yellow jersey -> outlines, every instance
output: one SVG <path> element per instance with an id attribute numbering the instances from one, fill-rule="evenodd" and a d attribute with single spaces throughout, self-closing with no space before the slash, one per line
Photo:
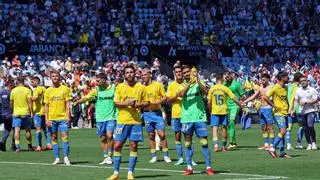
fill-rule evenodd
<path id="1" fill-rule="evenodd" d="M 258 91 L 261 87 L 257 84 L 254 84 L 254 89 L 253 87 L 254 91 Z"/>
<path id="2" fill-rule="evenodd" d="M 278 111 L 274 109 L 274 115 L 279 116 L 287 116 L 288 114 L 288 109 L 289 107 L 287 99 L 287 89 L 278 84 L 275 84 L 266 94 L 266 96 L 270 98 L 271 96 L 273 99 L 273 101 L 274 105 L 278 107 L 279 109 Z"/>
<path id="3" fill-rule="evenodd" d="M 213 86 L 209 89 L 208 96 L 208 100 L 211 101 L 211 114 L 216 115 L 224 115 L 228 114 L 227 107 L 227 97 L 231 98 L 231 99 L 235 98 L 235 96 L 229 88 L 221 84 L 218 84 Z"/>
<path id="4" fill-rule="evenodd" d="M 254 85 L 252 81 L 250 83 L 247 79 L 244 84 L 244 87 L 245 91 L 250 91 L 254 89 Z"/>
<path id="5" fill-rule="evenodd" d="M 32 97 L 38 99 L 35 101 L 33 101 L 33 113 L 36 114 L 40 115 L 44 115 L 44 96 L 46 89 L 44 86 L 39 86 L 35 89 L 34 89 Z"/>
<path id="6" fill-rule="evenodd" d="M 182 98 L 181 97 L 177 97 L 172 103 L 171 118 L 181 118 L 182 108 L 182 104 L 181 106 L 182 100 Z M 171 83 L 170 83 L 168 87 L 167 93 L 167 97 L 175 97 L 179 91 L 180 91 L 184 88 L 183 87 L 182 83 L 180 84 L 175 81 Z"/>
<path id="7" fill-rule="evenodd" d="M 137 104 L 138 103 L 142 102 L 146 102 L 146 97 L 145 86 L 140 83 L 137 83 L 132 87 L 128 85 L 124 82 L 125 83 L 121 83 L 116 87 L 114 101 L 116 103 L 120 103 L 125 102 L 128 100 L 135 100 Z M 140 109 L 136 109 L 131 107 L 125 107 L 121 108 L 118 108 L 118 116 L 117 123 L 120 124 L 141 124 L 142 122 L 141 117 L 141 113 Z"/>
<path id="8" fill-rule="evenodd" d="M 45 92 L 44 98 L 44 102 L 46 105 L 47 103 L 49 107 L 48 111 L 48 120 L 67 120 L 67 113 L 66 101 L 69 101 L 71 98 L 71 91 L 67 86 L 61 85 L 57 88 L 53 87 L 49 87 Z"/>
<path id="9" fill-rule="evenodd" d="M 29 106 L 29 98 L 31 98 L 31 89 L 28 88 L 24 86 L 21 85 L 16 87 L 11 91 L 10 98 L 10 100 L 13 104 L 13 116 L 23 116 L 30 115 Z"/>
<path id="10" fill-rule="evenodd" d="M 145 87 L 146 97 L 146 101 L 149 101 L 151 105 L 148 107 L 146 108 L 151 111 L 160 110 L 161 106 L 162 105 L 152 105 L 155 101 L 159 101 L 160 100 L 164 97 L 166 96 L 164 86 L 160 83 L 156 81 L 153 81 L 152 83 L 146 86 Z"/>

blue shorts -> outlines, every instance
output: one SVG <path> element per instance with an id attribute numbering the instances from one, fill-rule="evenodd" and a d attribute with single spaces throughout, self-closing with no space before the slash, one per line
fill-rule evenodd
<path id="1" fill-rule="evenodd" d="M 287 116 L 275 116 L 275 120 L 278 128 L 281 129 L 282 128 L 286 129 L 287 127 Z"/>
<path id="2" fill-rule="evenodd" d="M 13 116 L 12 119 L 13 123 L 12 121 L 12 126 L 15 127 L 20 127 L 31 128 L 31 124 L 32 125 L 30 116 L 26 115 L 28 116 Z"/>
<path id="3" fill-rule="evenodd" d="M 44 128 L 45 126 L 45 116 L 44 115 L 40 115 L 36 114 L 33 119 L 34 119 L 34 126 L 36 127 L 40 127 Z"/>
<path id="4" fill-rule="evenodd" d="M 61 132 L 63 133 L 67 133 L 69 132 L 68 123 L 66 120 L 53 120 L 52 122 L 52 126 L 50 127 L 48 127 L 48 132 L 53 133 Z"/>
<path id="5" fill-rule="evenodd" d="M 300 123 L 302 120 L 301 115 L 291 116 L 290 114 L 288 117 L 288 123 L 292 124 L 295 123 Z"/>
<path id="6" fill-rule="evenodd" d="M 220 126 L 218 125 L 227 126 L 228 124 L 228 115 L 211 115 L 210 126 Z"/>
<path id="7" fill-rule="evenodd" d="M 206 122 L 194 122 L 192 123 L 182 123 L 182 131 L 184 134 L 193 135 L 194 131 L 196 135 L 198 137 L 207 137 L 208 135 L 207 126 Z"/>
<path id="8" fill-rule="evenodd" d="M 145 124 L 146 131 L 149 133 L 155 131 L 153 130 L 164 131 L 165 127 L 164 124 L 164 120 L 162 116 L 162 112 L 160 111 L 151 111 L 149 112 L 144 112 L 143 115 L 144 120 Z"/>
<path id="9" fill-rule="evenodd" d="M 172 118 L 171 123 L 172 130 L 175 132 L 180 132 L 182 128 L 182 125 L 180 121 L 180 118 Z"/>
<path id="10" fill-rule="evenodd" d="M 163 122 L 164 120 L 162 116 L 162 112 L 160 111 L 148 111 L 143 113 L 143 117 L 144 121 L 155 122 Z"/>
<path id="11" fill-rule="evenodd" d="M 272 108 L 260 108 L 259 112 L 260 120 L 260 125 L 270 125 L 274 124 L 273 113 Z"/>
<path id="12" fill-rule="evenodd" d="M 155 122 L 145 121 L 145 127 L 147 132 L 149 133 L 155 131 L 155 130 L 160 131 L 164 131 L 165 128 L 164 123 L 165 122 Z"/>
<path id="13" fill-rule="evenodd" d="M 115 127 L 116 121 L 114 120 L 107 120 L 109 121 L 101 122 L 97 122 L 96 124 L 97 128 L 96 133 L 98 136 L 106 135 L 106 133 L 113 133 Z"/>
<path id="14" fill-rule="evenodd" d="M 141 124 L 117 124 L 115 130 L 115 141 L 118 141 L 125 142 L 128 137 L 130 141 L 143 141 L 143 137 L 142 126 Z"/>

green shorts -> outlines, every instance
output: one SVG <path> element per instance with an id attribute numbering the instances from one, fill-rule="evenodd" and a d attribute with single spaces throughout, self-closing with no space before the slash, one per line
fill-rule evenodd
<path id="1" fill-rule="evenodd" d="M 228 107 L 228 121 L 235 121 L 239 112 L 240 108 L 238 106 L 234 106 L 232 107 Z"/>

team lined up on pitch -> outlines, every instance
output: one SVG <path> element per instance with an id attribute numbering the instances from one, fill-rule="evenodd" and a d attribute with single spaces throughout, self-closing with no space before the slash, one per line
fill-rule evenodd
<path id="1" fill-rule="evenodd" d="M 40 80 L 36 77 L 32 78 L 32 90 L 24 86 L 24 81 L 22 77 L 17 78 L 17 86 L 12 89 L 13 85 L 9 83 L 6 88 L 0 91 L 1 102 L 2 106 L 7 106 L 7 111 L 3 111 L 1 117 L 5 124 L 5 130 L 0 146 L 1 150 L 5 150 L 5 143 L 11 130 L 11 126 L 14 127 L 14 142 L 13 146 L 16 152 L 20 152 L 20 128 L 24 127 L 26 131 L 26 137 L 29 151 L 33 150 L 31 131 L 31 118 L 33 119 L 36 129 L 37 151 L 43 150 L 42 140 L 42 131 L 46 138 L 46 148 L 53 151 L 55 159 L 53 164 L 60 164 L 60 157 L 58 139 L 58 131 L 61 135 L 64 164 L 70 166 L 69 153 L 70 146 L 69 141 L 70 103 L 79 104 L 94 100 L 96 112 L 97 134 L 100 138 L 104 160 L 99 164 L 113 164 L 115 170 L 108 180 L 119 179 L 120 164 L 122 156 L 121 151 L 126 140 L 130 139 L 130 154 L 127 178 L 134 179 L 133 173 L 138 157 L 138 143 L 143 141 L 143 121 L 149 138 L 151 157 L 150 163 L 155 163 L 158 159 L 156 152 L 156 136 L 159 136 L 165 163 L 171 163 L 165 129 L 162 105 L 169 102 L 172 106 L 171 123 L 172 129 L 175 133 L 175 143 L 178 160 L 174 165 L 180 165 L 185 162 L 187 166 L 184 175 L 193 175 L 193 167 L 197 165 L 193 160 L 193 134 L 199 138 L 206 167 L 206 174 L 212 177 L 215 173 L 211 165 L 207 123 L 212 127 L 214 152 L 226 151 L 237 147 L 235 132 L 235 122 L 240 111 L 246 109 L 246 104 L 256 99 L 256 106 L 259 111 L 264 143 L 262 149 L 266 149 L 273 158 L 291 158 L 285 151 L 285 146 L 287 142 L 287 149 L 293 149 L 290 142 L 292 125 L 295 121 L 299 122 L 298 148 L 302 148 L 301 141 L 304 132 L 308 145 L 306 150 L 317 150 L 314 125 L 316 117 L 318 97 L 315 89 L 309 85 L 307 78 L 298 73 L 294 74 L 294 82 L 287 87 L 288 79 L 288 74 L 280 71 L 277 76 L 278 82 L 271 86 L 269 74 L 263 74 L 260 78 L 260 87 L 249 97 L 242 88 L 241 84 L 235 80 L 233 73 L 215 74 L 215 85 L 209 88 L 198 79 L 198 74 L 196 69 L 187 65 L 182 66 L 178 64 L 174 66 L 174 81 L 170 83 L 166 92 L 164 86 L 160 82 L 152 81 L 152 74 L 150 68 L 143 68 L 142 73 L 142 82 L 138 82 L 135 77 L 135 67 L 129 64 L 124 69 L 123 74 L 125 81 L 117 84 L 108 81 L 106 75 L 101 73 L 96 76 L 98 85 L 82 98 L 75 101 L 71 97 L 71 89 L 61 83 L 59 71 L 51 71 L 52 86 L 47 89 L 39 84 Z M 220 125 L 222 131 L 221 148 L 219 148 L 218 137 L 218 129 Z M 274 123 L 278 127 L 279 133 L 275 136 Z M 182 135 L 184 136 L 184 158 L 183 154 Z M 278 146 L 280 151 L 279 155 L 275 152 Z M 228 133 L 229 131 L 229 147 L 227 147 Z M 209 121 L 206 113 L 210 114 Z"/>

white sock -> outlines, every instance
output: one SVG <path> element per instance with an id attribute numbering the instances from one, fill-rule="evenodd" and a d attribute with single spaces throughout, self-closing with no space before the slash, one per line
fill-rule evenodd
<path id="1" fill-rule="evenodd" d="M 132 171 L 128 171 L 128 174 L 133 174 L 133 172 Z"/>
<path id="2" fill-rule="evenodd" d="M 120 173 L 118 171 L 114 171 L 114 175 L 118 175 Z"/>
<path id="3" fill-rule="evenodd" d="M 191 165 L 187 165 L 187 169 L 192 170 L 192 166 Z"/>
<path id="4" fill-rule="evenodd" d="M 209 165 L 206 169 L 207 169 L 207 170 L 211 168 Z"/>

